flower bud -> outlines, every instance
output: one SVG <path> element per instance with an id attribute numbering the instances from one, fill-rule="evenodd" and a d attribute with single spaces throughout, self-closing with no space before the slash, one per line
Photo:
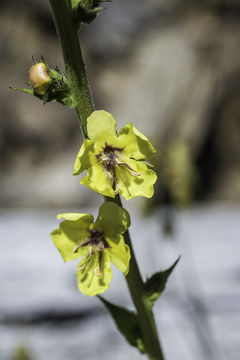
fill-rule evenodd
<path id="1" fill-rule="evenodd" d="M 106 0 L 73 0 L 71 1 L 75 4 L 72 5 L 75 7 L 77 21 L 80 23 L 89 24 L 95 19 L 103 8 L 99 6 L 102 2 L 106 2 Z"/>
<path id="2" fill-rule="evenodd" d="M 38 62 L 33 56 L 33 64 L 29 71 L 29 84 L 31 87 L 31 89 L 27 88 L 11 88 L 11 89 L 20 91 L 34 96 L 43 101 L 43 104 L 54 101 L 56 101 L 66 106 L 71 108 L 76 107 L 77 103 L 71 87 L 65 74 L 58 69 L 59 68 L 52 69 L 48 66 L 43 57 Z"/>
<path id="3" fill-rule="evenodd" d="M 41 62 L 35 64 L 30 68 L 29 75 L 29 82 L 33 89 L 36 94 L 42 95 L 46 94 L 46 93 L 49 88 L 51 82 L 51 78 L 49 74 L 48 69 L 45 63 Z"/>

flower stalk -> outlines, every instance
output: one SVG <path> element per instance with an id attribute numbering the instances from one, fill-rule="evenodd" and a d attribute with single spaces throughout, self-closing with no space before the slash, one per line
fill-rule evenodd
<path id="1" fill-rule="evenodd" d="M 73 96 L 76 102 L 76 109 L 82 132 L 85 138 L 87 138 L 87 133 L 86 120 L 94 110 L 94 105 L 86 73 L 79 41 L 77 28 L 74 19 L 70 0 L 49 0 L 53 15 L 57 33 L 60 41 L 65 64 L 66 72 L 69 83 L 70 84 Z"/>
<path id="2" fill-rule="evenodd" d="M 84 138 L 88 138 L 87 129 L 87 119 L 94 110 L 94 105 L 84 65 L 79 40 L 77 27 L 74 18 L 70 0 L 49 0 L 56 28 L 61 45 L 66 69 L 66 75 L 76 102 L 76 109 Z M 125 243 L 129 246 L 131 254 L 130 268 L 126 279 L 129 290 L 138 315 L 138 318 L 146 350 L 147 355 L 150 360 L 162 360 L 164 359 L 157 333 L 157 329 L 153 315 L 151 304 L 147 297 L 144 284 L 138 267 L 128 230 L 124 235 Z M 115 198 L 104 196 L 105 200 L 111 201 L 116 203 L 122 207 L 120 196 L 117 194 Z"/>

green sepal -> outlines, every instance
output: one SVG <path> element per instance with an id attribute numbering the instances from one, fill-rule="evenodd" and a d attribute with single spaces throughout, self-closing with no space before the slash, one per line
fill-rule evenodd
<path id="1" fill-rule="evenodd" d="M 86 9 L 80 5 L 79 5 L 77 9 L 77 16 L 78 20 L 80 23 L 89 24 L 98 16 L 99 12 L 103 9 L 102 7 L 98 7 L 91 9 Z"/>
<path id="2" fill-rule="evenodd" d="M 15 90 L 23 92 L 34 96 L 38 98 L 43 101 L 43 104 L 51 102 L 58 102 L 67 107 L 72 108 L 76 107 L 76 102 L 74 98 L 69 89 L 61 87 L 62 86 L 56 86 L 56 87 L 51 84 L 50 88 L 49 89 L 46 94 L 42 95 L 38 94 L 31 89 L 23 88 L 10 87 L 11 90 Z"/>
<path id="3" fill-rule="evenodd" d="M 75 18 L 75 21 L 78 27 L 81 24 L 90 24 L 99 14 L 102 9 L 103 11 L 103 7 L 99 6 L 104 2 L 106 2 L 109 0 L 72 0 L 72 6 Z"/>
<path id="4" fill-rule="evenodd" d="M 9 88 L 12 90 L 20 91 L 31 95 L 36 96 L 41 99 L 41 96 L 36 94 L 37 95 L 35 95 L 33 90 L 31 89 L 22 88 L 12 87 L 10 86 Z"/>
<path id="5" fill-rule="evenodd" d="M 118 306 L 104 299 L 100 296 L 97 296 L 105 306 L 109 312 L 113 319 L 118 329 L 122 334 L 128 342 L 128 343 L 137 348 L 141 353 L 145 353 L 145 347 L 144 342 L 139 323 L 137 315 L 134 311 L 131 311 L 123 307 Z"/>
<path id="6" fill-rule="evenodd" d="M 163 271 L 158 272 L 154 274 L 148 279 L 146 280 L 145 285 L 146 296 L 153 306 L 155 301 L 160 297 L 164 290 L 167 282 L 168 278 L 172 272 L 179 261 L 180 260 L 180 256 L 179 256 L 172 266 L 167 269 Z"/>

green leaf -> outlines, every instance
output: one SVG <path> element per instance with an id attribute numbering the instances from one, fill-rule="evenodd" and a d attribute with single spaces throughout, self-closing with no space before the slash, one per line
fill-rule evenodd
<path id="1" fill-rule="evenodd" d="M 168 278 L 172 272 L 179 261 L 180 259 L 180 255 L 176 261 L 175 261 L 173 265 L 164 271 L 157 272 L 148 279 L 147 280 L 145 284 L 145 288 L 147 295 L 148 299 L 149 299 L 153 306 L 155 301 L 158 299 L 163 292 L 165 288 Z"/>
<path id="2" fill-rule="evenodd" d="M 98 296 L 101 301 L 105 306 L 111 315 L 116 324 L 118 329 L 124 336 L 129 343 L 133 346 L 137 347 L 141 353 L 145 353 L 145 347 L 138 320 L 136 313 L 125 308 L 115 305 L 99 296 Z"/>

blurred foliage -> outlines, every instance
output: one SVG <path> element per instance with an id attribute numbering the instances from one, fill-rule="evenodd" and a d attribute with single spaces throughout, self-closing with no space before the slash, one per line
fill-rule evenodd
<path id="1" fill-rule="evenodd" d="M 159 149 L 156 155 L 152 157 L 151 161 L 158 176 L 158 180 L 155 186 L 155 195 L 151 200 L 147 202 L 147 211 L 151 211 L 153 207 L 160 204 L 163 205 L 173 205 L 181 207 L 190 206 L 194 199 L 198 180 L 197 170 L 196 169 L 190 147 L 186 143 L 179 141 L 174 141 L 168 145 Z"/>
<path id="2" fill-rule="evenodd" d="M 173 203 L 181 206 L 185 206 L 189 205 L 193 201 L 196 182 L 197 177 L 196 172 L 191 154 L 191 150 L 189 146 L 185 143 L 181 142 L 172 143 L 163 151 L 165 155 L 162 162 L 162 173 L 159 174 L 160 180 L 160 185 L 164 190 L 169 192 L 170 199 Z"/>
<path id="3" fill-rule="evenodd" d="M 11 360 L 32 360 L 32 356 L 30 355 L 29 351 L 26 346 L 20 345 L 14 350 L 12 356 L 11 355 Z"/>

